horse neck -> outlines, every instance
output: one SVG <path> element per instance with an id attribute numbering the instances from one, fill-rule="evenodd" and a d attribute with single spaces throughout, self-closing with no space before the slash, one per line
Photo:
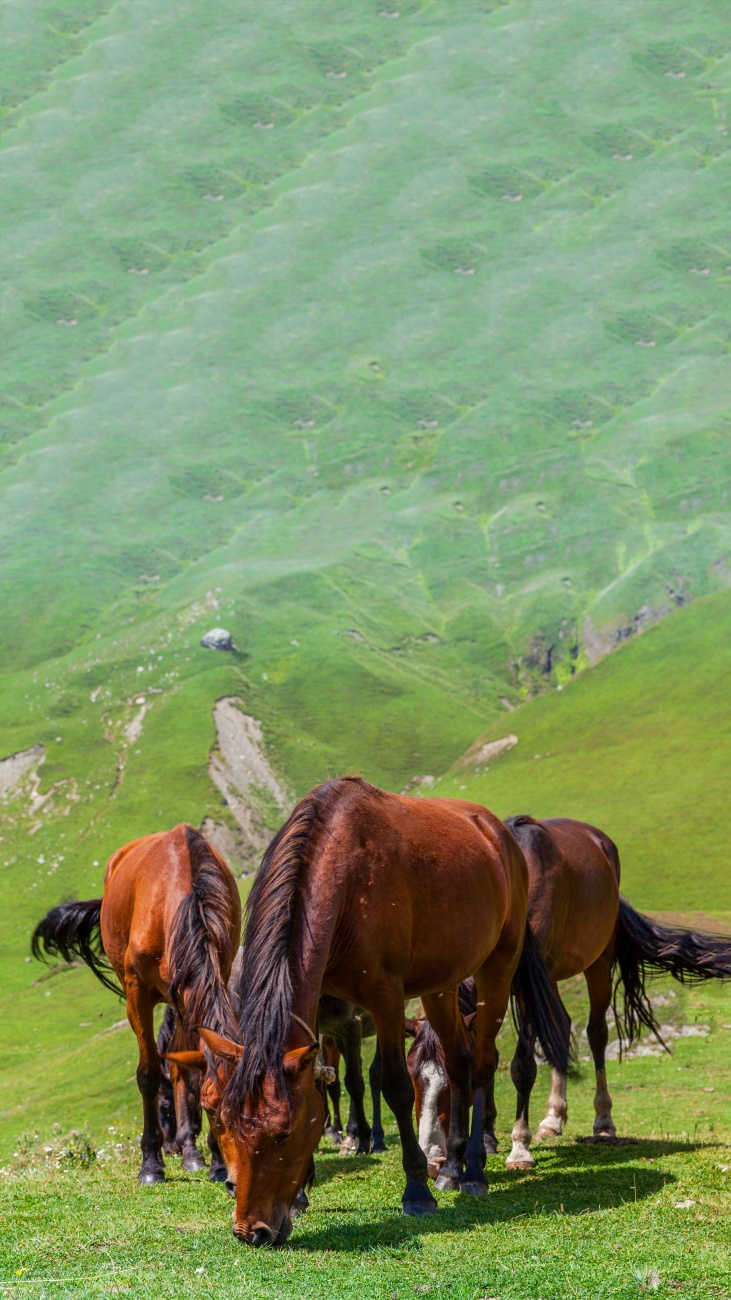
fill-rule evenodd
<path id="1" fill-rule="evenodd" d="M 314 1029 L 317 1023 L 319 1002 L 324 978 L 330 959 L 332 948 L 337 939 L 339 912 L 338 902 L 333 890 L 321 891 L 306 888 L 295 922 L 290 947 L 290 965 L 292 984 L 292 1012 Z"/>

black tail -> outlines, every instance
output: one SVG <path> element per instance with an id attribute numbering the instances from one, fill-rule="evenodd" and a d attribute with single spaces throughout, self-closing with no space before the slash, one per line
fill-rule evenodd
<path id="1" fill-rule="evenodd" d="M 549 1064 L 564 1075 L 576 1064 L 571 1042 L 571 1026 L 570 1019 L 556 991 L 550 982 L 538 940 L 527 922 L 523 948 L 511 989 L 511 1008 L 516 1029 L 535 1035 Z"/>
<path id="2" fill-rule="evenodd" d="M 205 838 L 192 827 L 187 826 L 186 836 L 191 867 L 192 891 L 180 902 L 173 921 L 168 942 L 169 962 L 168 990 L 171 1002 L 180 1012 L 185 1029 L 189 1032 L 199 1026 L 205 1026 L 224 1036 L 237 1037 L 238 1030 L 222 975 L 222 964 L 229 966 L 232 958 L 231 941 L 232 902 L 220 864 L 213 855 Z"/>
<path id="3" fill-rule="evenodd" d="M 646 989 L 647 978 L 663 973 L 669 974 L 682 983 L 697 983 L 708 979 L 731 979 L 731 937 L 695 932 L 687 929 L 666 927 L 635 911 L 624 898 L 620 898 L 619 926 L 615 961 L 613 1006 L 621 1046 L 628 1046 L 638 1040 L 644 1028 L 654 1033 L 662 1043 L 657 1021 Z M 617 1007 L 621 988 L 623 1003 L 621 1012 Z"/>
<path id="4" fill-rule="evenodd" d="M 79 957 L 93 972 L 103 985 L 121 997 L 122 990 L 104 953 L 101 939 L 100 926 L 101 898 L 87 901 L 70 901 L 62 903 L 50 911 L 37 926 L 32 937 L 31 948 L 34 957 L 43 961 L 49 956 L 59 956 L 68 963 Z"/>

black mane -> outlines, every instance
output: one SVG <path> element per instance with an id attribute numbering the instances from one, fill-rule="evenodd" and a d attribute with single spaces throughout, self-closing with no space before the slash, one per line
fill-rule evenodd
<path id="1" fill-rule="evenodd" d="M 171 1002 L 180 1014 L 185 1033 L 189 1038 L 198 1026 L 203 1026 L 225 1036 L 235 1037 L 236 1025 L 226 985 L 222 977 L 222 964 L 229 966 L 232 958 L 230 929 L 232 902 L 222 869 L 205 838 L 191 826 L 186 826 L 186 839 L 191 868 L 192 890 L 181 902 L 175 914 L 168 944 L 170 969 L 168 986 Z"/>
<path id="2" fill-rule="evenodd" d="M 258 1095 L 265 1076 L 273 1075 L 279 1091 L 286 1096 L 287 1089 L 282 1066 L 284 1044 L 292 1023 L 292 984 L 290 962 L 290 940 L 311 839 L 329 796 L 341 785 L 341 781 L 330 781 L 311 790 L 297 805 L 288 820 L 269 845 L 255 879 L 247 902 L 241 971 L 234 997 L 238 996 L 240 1040 L 245 1049 L 225 1092 L 225 1113 L 234 1122 L 242 1114 L 247 1094 Z"/>

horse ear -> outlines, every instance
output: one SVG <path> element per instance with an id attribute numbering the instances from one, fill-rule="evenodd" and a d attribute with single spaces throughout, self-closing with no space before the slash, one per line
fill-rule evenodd
<path id="1" fill-rule="evenodd" d="M 465 1028 L 469 1029 L 476 1016 L 476 1012 L 473 1012 L 463 1016 L 463 1021 Z"/>
<path id="2" fill-rule="evenodd" d="M 242 1046 L 205 1027 L 196 1027 L 196 1031 L 204 1043 L 214 1055 L 234 1064 L 238 1062 L 243 1052 Z"/>
<path id="3" fill-rule="evenodd" d="M 303 1071 L 315 1063 L 319 1054 L 319 1045 L 314 1045 L 298 1048 L 285 1053 L 283 1060 L 283 1067 L 286 1074 L 293 1076 Z"/>
<path id="4" fill-rule="evenodd" d="M 205 1056 L 202 1051 L 187 1050 L 175 1052 L 162 1053 L 163 1059 L 173 1063 L 183 1070 L 196 1070 L 205 1071 L 207 1064 Z"/>

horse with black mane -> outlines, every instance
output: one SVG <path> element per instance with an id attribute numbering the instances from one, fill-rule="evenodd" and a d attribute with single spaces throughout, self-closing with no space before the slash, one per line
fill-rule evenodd
<path id="1" fill-rule="evenodd" d="M 606 833 L 589 824 L 565 818 L 541 820 L 524 815 L 507 819 L 505 824 L 523 849 L 529 872 L 529 923 L 541 947 L 553 987 L 583 972 L 591 1004 L 587 1032 L 596 1075 L 594 1137 L 611 1141 L 616 1135 L 606 1074 L 607 1012 L 612 1005 L 622 1050 L 637 1041 L 644 1028 L 663 1040 L 645 984 L 652 975 L 668 974 L 685 983 L 731 978 L 731 938 L 662 925 L 637 912 L 619 892 L 620 862 L 617 847 Z M 447 1153 L 444 1131 L 448 1125 L 449 1085 L 437 1036 L 425 1024 L 411 1049 L 409 1065 L 418 1099 L 422 1145 L 434 1170 Z M 536 1076 L 535 1035 L 529 1025 L 522 1025 L 510 1070 L 517 1093 L 516 1117 L 507 1168 L 528 1170 L 536 1164 L 530 1151 L 529 1102 Z M 567 1118 L 566 1073 L 554 1067 L 547 1111 L 536 1132 L 536 1138 L 559 1136 Z M 469 1019 L 477 1007 L 474 986 L 466 983 L 459 992 L 464 1015 Z M 486 1124 L 485 1145 L 489 1153 L 497 1150 L 493 1125 Z"/>
<path id="2" fill-rule="evenodd" d="M 235 879 L 219 854 L 194 827 L 180 824 L 170 831 L 150 835 L 121 847 L 111 858 L 106 869 L 103 898 L 59 904 L 36 927 L 32 941 L 32 953 L 41 960 L 44 954 L 85 961 L 104 986 L 126 998 L 127 1016 L 138 1040 L 139 1058 L 137 1080 L 143 1103 L 142 1166 L 137 1180 L 142 1184 L 164 1182 L 163 1139 L 158 1118 L 158 1094 L 161 1082 L 161 1064 L 153 1027 L 153 1007 L 164 1001 L 177 1010 L 176 1044 L 186 1052 L 199 1048 L 196 1026 L 203 1022 L 225 1036 L 238 1030 L 227 992 L 227 981 L 240 936 L 241 904 Z M 170 1079 L 176 1115 L 176 1138 L 186 1171 L 204 1168 L 188 1103 L 188 1075 L 171 1056 Z M 213 1134 L 221 1143 L 232 1186 L 235 1181 L 235 1150 L 219 1119 L 216 1101 L 227 1081 L 226 1067 L 210 1060 L 201 1084 L 201 1101 L 208 1112 Z"/>
<path id="3" fill-rule="evenodd" d="M 357 778 L 341 778 L 317 787 L 302 799 L 269 847 L 249 895 L 240 988 L 239 1038 L 199 1026 L 206 1048 L 236 1068 L 222 1095 L 221 1116 L 235 1134 L 237 1165 L 235 1235 L 254 1245 L 283 1243 L 291 1230 L 291 1209 L 322 1133 L 324 1109 L 314 1076 L 319 1047 L 316 1029 L 320 997 L 325 993 L 367 1009 L 373 1017 L 382 1053 L 383 1094 L 398 1120 L 406 1185 L 402 1202 L 405 1213 L 424 1215 L 437 1207 L 427 1183 L 427 1163 L 413 1129 L 413 1090 L 404 1059 L 404 1007 L 406 998 L 420 995 L 442 1042 L 452 1093 L 448 1155 L 436 1186 L 478 1195 L 485 1192 L 483 1125 L 492 1100 L 496 1060 L 495 1041 L 513 991 L 522 1023 L 536 1034 L 548 1059 L 560 1071 L 569 1068 L 569 1027 L 561 1004 L 553 991 L 527 919 L 528 873 L 521 849 L 500 821 L 481 806 L 463 801 L 413 798 L 385 793 Z M 478 1000 L 472 1052 L 458 1010 L 457 987 L 469 974 L 475 977 Z M 473 1104 L 472 1128 L 468 1132 L 470 1096 Z"/>

